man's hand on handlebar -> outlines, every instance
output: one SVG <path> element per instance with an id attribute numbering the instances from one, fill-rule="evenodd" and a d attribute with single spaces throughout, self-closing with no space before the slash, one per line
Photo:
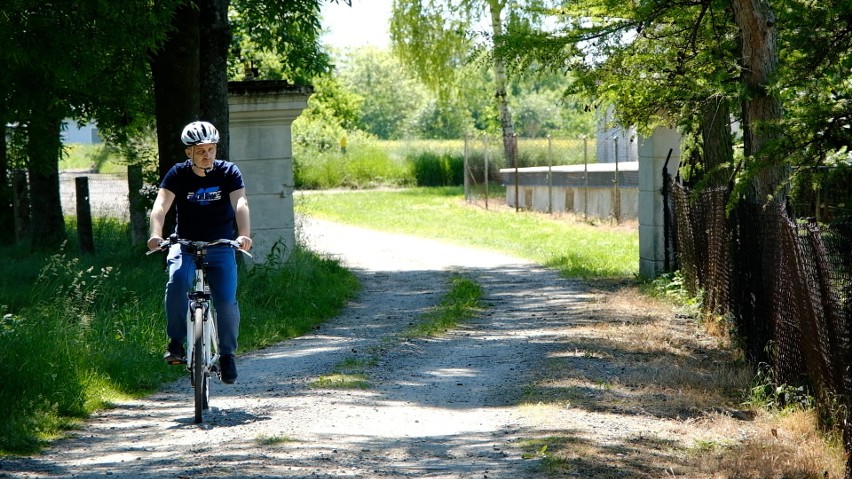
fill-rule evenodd
<path id="1" fill-rule="evenodd" d="M 250 237 L 246 236 L 238 236 L 235 241 L 240 245 L 240 249 L 247 252 L 249 251 L 252 245 L 252 240 Z"/>
<path id="2" fill-rule="evenodd" d="M 156 251 L 161 249 L 163 243 L 167 241 L 158 236 L 153 236 L 148 239 L 147 244 L 149 251 Z"/>

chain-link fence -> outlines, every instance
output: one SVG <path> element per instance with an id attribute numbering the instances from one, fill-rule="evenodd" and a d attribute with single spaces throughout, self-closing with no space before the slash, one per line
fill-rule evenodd
<path id="1" fill-rule="evenodd" d="M 63 214 L 67 216 L 76 216 L 77 200 L 76 178 L 88 178 L 89 206 L 93 217 L 113 217 L 125 221 L 129 221 L 129 191 L 127 174 L 102 174 L 86 172 L 62 172 L 60 176 L 60 196 Z"/>
<path id="2" fill-rule="evenodd" d="M 775 387 L 801 387 L 812 393 L 825 427 L 842 427 L 847 451 L 852 453 L 852 416 L 849 408 L 852 397 L 852 240 L 852 216 L 836 216 L 831 224 L 792 218 L 782 206 L 771 208 L 741 202 L 727 215 L 729 192 L 723 188 L 695 192 L 671 179 L 665 190 L 671 192 L 668 224 L 673 225 L 667 232 L 667 244 L 675 248 L 678 265 L 692 294 L 703 294 L 704 307 L 707 312 L 726 316 L 734 327 L 749 357 L 757 363 L 767 365 Z M 847 464 L 847 478 L 852 470 L 851 458 Z"/>
<path id="3" fill-rule="evenodd" d="M 466 137 L 464 144 L 464 185 L 466 201 L 488 207 L 496 202 L 504 203 L 506 192 L 500 169 L 509 168 L 543 167 L 561 165 L 574 165 L 595 163 L 594 140 L 585 137 L 571 138 L 521 138 L 516 136 L 512 138 L 514 159 L 507 162 L 502 137 L 483 135 Z"/>

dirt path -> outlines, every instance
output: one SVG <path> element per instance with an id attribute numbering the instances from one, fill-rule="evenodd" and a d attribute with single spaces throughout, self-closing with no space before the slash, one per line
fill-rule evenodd
<path id="1" fill-rule="evenodd" d="M 557 436 L 577 447 L 567 477 L 664 477 L 682 462 L 679 453 L 700 429 L 693 414 L 670 413 L 631 395 L 618 396 L 603 385 L 629 373 L 631 368 L 656 363 L 617 356 L 634 353 L 591 336 L 601 299 L 578 284 L 520 259 L 426 240 L 373 232 L 319 221 L 305 221 L 302 235 L 315 251 L 339 256 L 363 281 L 363 292 L 341 316 L 321 326 L 312 334 L 239 358 L 240 377 L 236 386 L 212 385 L 212 409 L 201 426 L 193 425 L 189 384 L 183 380 L 144 400 L 127 402 L 96 415 L 80 430 L 36 457 L 0 460 L 0 477 L 221 478 L 542 478 L 548 455 L 534 441 Z M 399 334 L 438 301 L 452 272 L 464 272 L 483 285 L 487 307 L 481 316 L 439 339 L 402 340 Z M 361 364 L 371 387 L 355 390 L 313 388 L 311 383 L 346 362 Z M 617 326 L 646 318 L 648 313 L 627 309 L 622 316 L 605 320 Z M 554 361 L 559 361 L 559 378 L 553 376 Z"/>

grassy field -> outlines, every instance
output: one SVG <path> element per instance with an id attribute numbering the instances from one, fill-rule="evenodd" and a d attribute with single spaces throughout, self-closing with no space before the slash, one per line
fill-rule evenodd
<path id="1" fill-rule="evenodd" d="M 390 191 L 346 192 L 317 192 L 300 195 L 297 208 L 302 213 L 340 222 L 371 228 L 446 240 L 461 244 L 491 249 L 534 261 L 558 269 L 567 277 L 590 278 L 633 278 L 638 272 L 638 232 L 636 227 L 595 225 L 565 216 L 558 218 L 535 213 L 519 212 L 494 206 L 489 210 L 465 203 L 461 186 L 440 188 L 418 188 Z"/>

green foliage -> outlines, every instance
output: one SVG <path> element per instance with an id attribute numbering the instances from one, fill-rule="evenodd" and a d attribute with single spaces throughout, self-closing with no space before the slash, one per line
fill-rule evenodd
<path id="1" fill-rule="evenodd" d="M 294 145 L 294 171 L 296 188 L 303 189 L 354 188 L 364 188 L 376 186 L 400 186 L 410 184 L 413 180 L 409 169 L 404 162 L 391 157 L 375 140 L 362 133 L 355 132 L 350 136 L 346 136 L 347 145 L 344 153 L 341 147 L 333 148 L 329 145 L 327 148 L 320 150 Z"/>
<path id="2" fill-rule="evenodd" d="M 414 119 L 424 103 L 426 94 L 425 90 L 389 51 L 366 47 L 350 51 L 342 58 L 339 68 L 339 81 L 348 90 L 362 99 L 359 107 L 358 128 L 381 139 L 397 139 L 406 136 L 411 130 Z"/>
<path id="3" fill-rule="evenodd" d="M 773 411 L 782 411 L 794 409 L 812 409 L 815 403 L 814 398 L 810 390 L 804 386 L 796 386 L 784 384 L 778 384 L 771 366 L 766 363 L 760 363 L 747 398 L 744 403 L 752 407 Z"/>
<path id="4" fill-rule="evenodd" d="M 443 154 L 439 155 L 431 152 L 424 152 L 407 158 L 407 160 L 410 165 L 417 186 L 429 187 L 436 186 L 455 186 L 462 185 L 464 181 L 464 158 L 459 155 Z"/>
<path id="5" fill-rule="evenodd" d="M 320 257 L 301 248 L 296 248 L 286 261 L 271 259 L 268 263 L 240 273 L 240 294 L 241 316 L 249 320 L 242 323 L 240 340 L 241 348 L 252 350 L 265 347 L 283 340 L 304 334 L 322 320 L 336 315 L 359 288 L 357 278 L 334 260 Z"/>
<path id="6" fill-rule="evenodd" d="M 73 422 L 119 397 L 141 395 L 182 374 L 179 368 L 168 368 L 160 360 L 166 339 L 161 299 L 166 278 L 161 257 L 144 257 L 144 248 L 127 248 L 127 224 L 105 220 L 94 227 L 97 256 L 78 257 L 68 253 L 76 247 L 73 242 L 51 256 L 23 255 L 13 245 L 0 249 L 7 257 L 0 280 L 0 290 L 5 304 L 0 306 L 0 364 L 13 366 L 0 368 L 0 400 L 6 413 L 0 416 L 0 452 L 33 452 Z M 251 270 L 241 270 L 238 297 L 244 319 L 240 344 L 242 352 L 304 333 L 321 321 L 336 314 L 358 289 L 357 279 L 336 262 L 297 248 L 287 263 L 281 261 Z"/>
<path id="7" fill-rule="evenodd" d="M 319 40 L 321 33 L 320 14 L 321 2 L 317 0 L 299 0 L 283 2 L 271 2 L 263 0 L 232 0 L 230 4 L 229 19 L 232 36 L 232 53 L 228 60 L 229 77 L 236 79 L 284 79 L 296 84 L 306 84 L 318 75 L 328 72 L 330 68 L 330 56 L 322 50 Z"/>

